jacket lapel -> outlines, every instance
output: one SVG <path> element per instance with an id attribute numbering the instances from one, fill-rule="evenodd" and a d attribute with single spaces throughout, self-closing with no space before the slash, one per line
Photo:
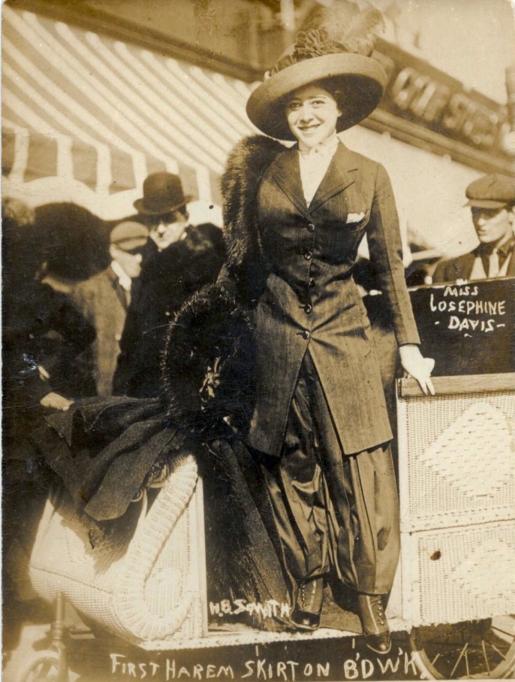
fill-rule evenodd
<path id="1" fill-rule="evenodd" d="M 515 276 L 515 246 L 513 246 L 509 255 L 510 260 L 509 261 L 506 275 L 509 276 Z"/>
<path id="2" fill-rule="evenodd" d="M 309 206 L 309 212 L 314 211 L 335 195 L 345 190 L 355 182 L 356 176 L 355 172 L 358 168 L 352 154 L 342 143 L 339 143 L 325 175 L 322 180 Z"/>
<path id="3" fill-rule="evenodd" d="M 277 157 L 273 164 L 272 176 L 275 182 L 287 196 L 301 214 L 307 215 L 308 209 L 303 193 L 300 171 L 297 147 L 295 146 L 283 152 Z"/>
<path id="4" fill-rule="evenodd" d="M 355 182 L 356 177 L 355 172 L 358 168 L 352 153 L 340 142 L 327 170 L 309 206 L 306 203 L 303 193 L 297 146 L 293 147 L 280 154 L 275 161 L 272 176 L 276 183 L 292 202 L 300 213 L 307 216 L 318 208 L 335 195 L 345 190 Z"/>
<path id="5" fill-rule="evenodd" d="M 124 290 L 119 281 L 117 276 L 110 266 L 106 272 L 106 273 L 112 287 L 124 310 L 128 310 L 130 294 Z"/>

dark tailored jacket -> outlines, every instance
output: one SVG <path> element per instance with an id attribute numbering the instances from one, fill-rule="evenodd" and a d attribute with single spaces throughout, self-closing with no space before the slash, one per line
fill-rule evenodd
<path id="1" fill-rule="evenodd" d="M 390 307 L 398 344 L 420 343 L 405 282 L 397 214 L 388 175 L 380 165 L 340 145 L 309 207 L 303 196 L 297 152 L 260 136 L 243 141 L 231 157 L 223 182 L 228 258 L 218 285 L 234 292 L 238 305 L 247 305 L 253 315 L 255 354 L 255 402 L 247 440 L 252 447 L 272 455 L 280 456 L 291 399 L 305 352 L 311 353 L 345 451 L 349 455 L 390 440 L 392 436 L 385 403 L 383 388 L 367 315 L 352 275 L 360 240 L 367 233 L 371 257 L 378 273 L 386 304 Z M 189 362 L 173 356 L 177 332 L 187 320 L 193 355 L 202 344 L 198 339 L 206 333 L 199 321 L 207 316 L 209 293 L 182 310 L 170 335 L 164 368 L 172 418 L 180 417 L 181 402 L 186 396 L 178 387 Z M 227 320 L 231 315 L 229 303 L 222 311 L 224 295 L 217 291 L 209 294 Z M 347 221 L 350 214 L 364 216 L 357 222 Z"/>
<path id="2" fill-rule="evenodd" d="M 366 231 L 372 260 L 377 268 L 386 303 L 392 310 L 398 344 L 419 343 L 405 282 L 397 215 L 389 179 L 381 166 L 347 149 L 340 143 L 326 174 L 308 208 L 303 197 L 297 149 L 280 153 L 265 173 L 258 194 L 258 216 L 263 248 L 271 266 L 265 289 L 257 306 L 256 327 L 257 368 L 256 405 L 249 433 L 249 443 L 260 451 L 280 455 L 291 400 L 304 354 L 308 350 L 314 363 L 345 452 L 355 453 L 392 439 L 378 362 L 370 335 L 370 324 L 358 290 L 351 275 L 360 242 Z M 364 216 L 358 222 L 347 222 L 349 214 Z"/>
<path id="3" fill-rule="evenodd" d="M 160 363 L 168 325 L 176 312 L 188 297 L 204 285 L 215 281 L 224 260 L 225 252 L 222 231 L 213 224 L 207 223 L 186 227 L 186 237 L 172 244 L 161 252 L 156 252 L 144 262 L 139 282 L 135 282 L 133 294 L 120 344 L 121 349 L 113 384 L 114 395 L 127 395 L 133 397 L 154 397 L 160 394 Z"/>
<path id="4" fill-rule="evenodd" d="M 113 376 L 116 369 L 118 356 L 120 351 L 120 342 L 124 328 L 128 305 L 128 299 L 114 271 L 109 267 L 90 278 L 77 284 L 70 293 L 70 298 L 82 314 L 94 327 L 96 331 L 96 340 L 91 350 L 89 360 L 91 371 L 95 379 L 97 395 L 103 397 L 112 395 Z"/>
<path id="5" fill-rule="evenodd" d="M 453 282 L 460 279 L 467 280 L 470 278 L 476 256 L 476 250 L 451 259 L 445 260 L 438 264 L 433 275 L 433 283 Z M 515 257 L 512 250 L 512 252 L 506 275 L 509 276 L 515 276 Z"/>

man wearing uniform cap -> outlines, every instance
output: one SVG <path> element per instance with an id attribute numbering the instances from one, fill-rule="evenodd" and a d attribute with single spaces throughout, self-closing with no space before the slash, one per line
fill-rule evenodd
<path id="1" fill-rule="evenodd" d="M 142 250 L 147 242 L 149 233 L 145 226 L 135 221 L 125 221 L 115 226 L 110 235 L 109 252 L 112 260 L 108 268 L 77 285 L 71 294 L 74 302 L 86 318 L 96 327 L 96 340 L 93 347 L 92 367 L 98 395 L 104 397 L 111 396 L 114 374 L 120 349 L 120 343 L 131 298 L 132 283 L 141 273 Z"/>
<path id="2" fill-rule="evenodd" d="M 473 251 L 439 263 L 433 277 L 433 282 L 437 283 L 460 280 L 477 280 L 507 276 L 515 276 L 515 260 L 513 253 L 515 242 L 514 232 L 515 218 L 515 179 L 498 174 L 488 174 L 472 182 L 466 189 L 467 205 L 471 207 L 472 219 L 480 244 Z"/>

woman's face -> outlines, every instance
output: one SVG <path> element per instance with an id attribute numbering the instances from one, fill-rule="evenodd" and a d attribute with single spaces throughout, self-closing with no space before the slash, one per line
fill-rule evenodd
<path id="1" fill-rule="evenodd" d="M 315 84 L 300 88 L 292 93 L 286 105 L 286 114 L 289 128 L 298 141 L 306 147 L 311 148 L 324 141 L 335 132 L 337 120 L 341 112 L 334 97 L 322 87 Z"/>

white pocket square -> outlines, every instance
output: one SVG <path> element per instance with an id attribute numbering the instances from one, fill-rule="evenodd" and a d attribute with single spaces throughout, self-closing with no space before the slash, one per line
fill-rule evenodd
<path id="1" fill-rule="evenodd" d="M 361 212 L 359 213 L 349 213 L 347 216 L 346 222 L 347 224 L 351 223 L 355 223 L 359 222 L 363 220 L 365 216 L 365 212 Z"/>

